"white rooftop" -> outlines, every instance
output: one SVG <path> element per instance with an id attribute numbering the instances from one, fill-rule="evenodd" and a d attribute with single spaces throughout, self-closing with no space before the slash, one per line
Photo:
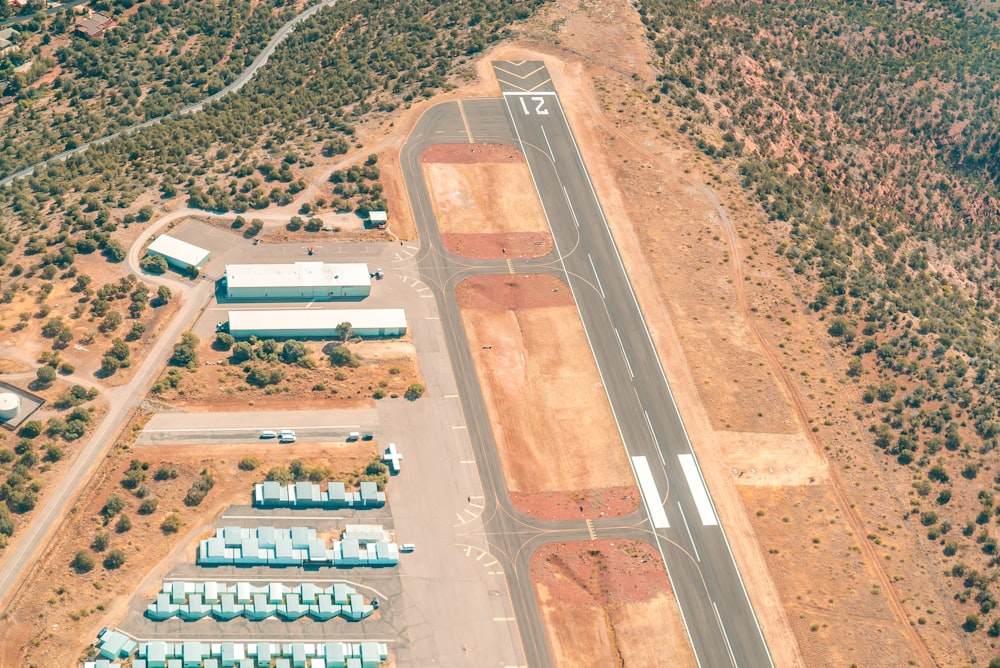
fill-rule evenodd
<path id="1" fill-rule="evenodd" d="M 375 211 L 369 211 L 368 215 L 370 221 L 375 222 L 387 222 L 387 211 Z"/>
<path id="2" fill-rule="evenodd" d="M 360 263 L 340 264 L 329 264 L 321 262 L 298 262 L 291 264 L 231 264 L 226 266 L 227 283 L 230 288 L 301 287 L 351 286 L 372 285 L 367 264 Z"/>
<path id="3" fill-rule="evenodd" d="M 162 233 L 149 245 L 148 250 L 165 256 L 191 266 L 197 266 L 209 256 L 210 251 Z"/>
<path id="4" fill-rule="evenodd" d="M 386 328 L 390 329 L 406 327 L 405 311 L 401 309 L 310 309 L 308 310 L 243 310 L 229 311 L 229 319 L 230 331 L 251 332 L 261 330 L 321 330 L 325 329 L 334 330 L 339 323 L 349 322 L 355 330 L 364 329 Z"/>

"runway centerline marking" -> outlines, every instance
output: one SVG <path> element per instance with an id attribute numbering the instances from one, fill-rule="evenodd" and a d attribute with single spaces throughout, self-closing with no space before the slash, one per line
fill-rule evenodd
<path id="1" fill-rule="evenodd" d="M 713 606 L 719 626 L 722 632 L 729 654 L 733 666 L 738 666 L 728 635 L 724 627 L 721 616 L 718 609 L 717 603 L 713 601 Z"/>
<path id="2" fill-rule="evenodd" d="M 706 526 L 713 526 L 718 525 L 718 520 L 699 470 L 693 456 L 689 454 L 682 454 L 678 456 L 684 476 L 688 484 L 702 523 Z"/>
<path id="3" fill-rule="evenodd" d="M 579 228 L 579 222 L 567 190 L 565 186 L 562 187 L 564 194 L 564 196 L 567 202 L 568 207 L 574 222 L 577 228 Z M 594 262 L 591 260 L 592 266 Z M 596 269 L 595 272 L 596 275 Z"/>
<path id="4" fill-rule="evenodd" d="M 700 562 L 700 558 L 695 541 L 694 540 L 684 513 L 681 505 L 678 501 L 678 508 L 680 512 L 681 516 L 695 555 L 696 560 Z"/>
<path id="5" fill-rule="evenodd" d="M 554 164 L 556 161 L 554 156 L 554 152 L 552 148 L 546 133 L 544 126 L 540 126 L 541 131 L 545 140 L 548 149 L 549 157 Z"/>
<path id="6" fill-rule="evenodd" d="M 597 271 L 591 255 L 588 252 L 588 259 L 592 267 L 597 284 L 597 285 L 602 296 L 602 298 L 606 299 L 606 295 L 600 280 L 599 275 Z"/>
<path id="7" fill-rule="evenodd" d="M 628 371 L 630 376 L 634 379 L 634 374 L 628 359 L 627 354 L 625 349 L 621 338 L 617 328 L 614 328 L 615 335 L 619 343 L 622 354 Z"/>
<path id="8" fill-rule="evenodd" d="M 647 458 L 643 456 L 632 456 L 632 460 L 643 499 L 654 528 L 669 528 L 669 522 L 658 492 Z"/>

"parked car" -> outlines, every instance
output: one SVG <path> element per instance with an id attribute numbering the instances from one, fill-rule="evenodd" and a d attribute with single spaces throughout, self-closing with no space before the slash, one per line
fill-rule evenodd
<path id="1" fill-rule="evenodd" d="M 282 430 L 279 434 L 279 441 L 283 443 L 290 443 L 296 441 L 296 436 L 294 430 Z"/>
<path id="2" fill-rule="evenodd" d="M 400 552 L 413 552 L 415 549 L 415 544 L 411 543 L 404 543 L 399 546 Z"/>
<path id="3" fill-rule="evenodd" d="M 263 430 L 260 434 L 259 438 L 264 439 L 273 439 L 278 437 L 277 431 L 269 430 Z"/>

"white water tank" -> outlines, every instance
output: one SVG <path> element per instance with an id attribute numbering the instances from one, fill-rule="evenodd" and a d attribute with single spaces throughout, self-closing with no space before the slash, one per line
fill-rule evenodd
<path id="1" fill-rule="evenodd" d="M 14 393 L 6 392 L 0 392 L 0 420 L 9 420 L 15 417 L 18 413 L 20 409 L 20 397 Z"/>

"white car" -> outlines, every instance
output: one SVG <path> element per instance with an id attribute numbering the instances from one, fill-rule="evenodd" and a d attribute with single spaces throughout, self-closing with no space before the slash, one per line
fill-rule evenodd
<path id="1" fill-rule="evenodd" d="M 413 552 L 415 549 L 415 544 L 411 543 L 404 543 L 399 546 L 400 552 Z"/>
<path id="2" fill-rule="evenodd" d="M 279 441 L 283 443 L 290 443 L 296 441 L 296 436 L 294 430 L 282 430 L 279 434 Z"/>
<path id="3" fill-rule="evenodd" d="M 269 430 L 262 430 L 259 436 L 260 439 L 273 439 L 278 437 L 277 431 Z"/>

